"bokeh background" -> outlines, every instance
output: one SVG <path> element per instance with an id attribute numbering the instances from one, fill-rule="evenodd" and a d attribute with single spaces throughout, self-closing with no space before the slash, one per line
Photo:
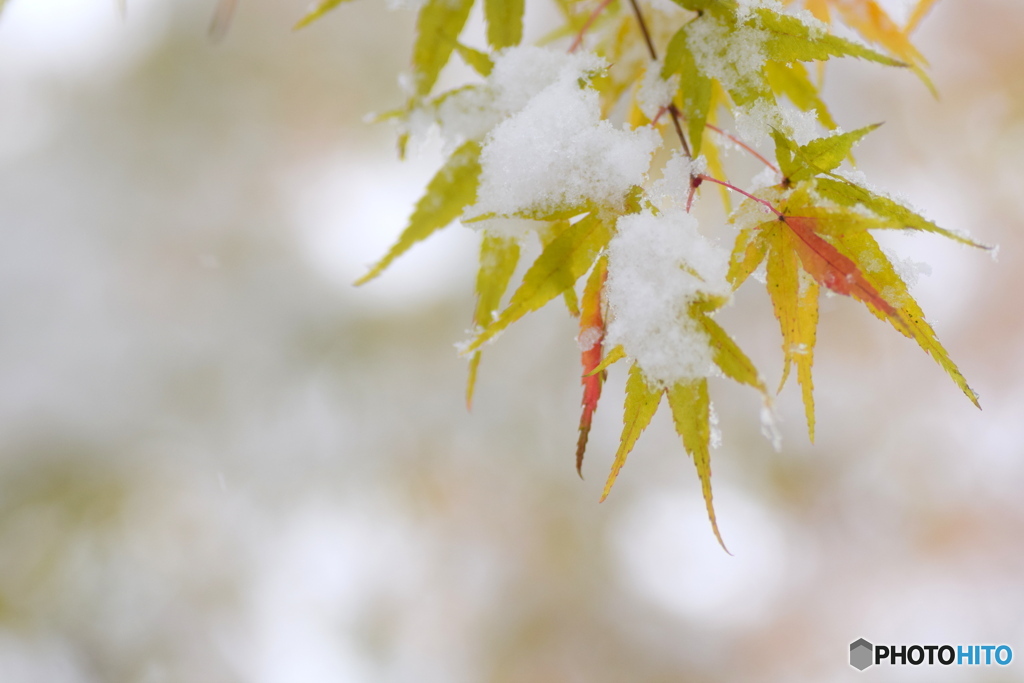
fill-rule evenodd
<path id="1" fill-rule="evenodd" d="M 789 386 L 779 401 L 784 445 L 777 454 L 759 433 L 757 397 L 723 381 L 712 386 L 723 442 L 713 454 L 718 517 L 733 557 L 721 552 L 709 531 L 694 471 L 664 414 L 644 434 L 608 502 L 597 504 L 621 423 L 621 368 L 609 379 L 581 482 L 572 470 L 580 390 L 573 324 L 556 305 L 531 316 L 486 351 L 473 412 L 463 408 L 465 365 L 452 348 L 469 327 L 477 234 L 456 225 L 417 248 L 377 281 L 356 290 L 350 283 L 387 249 L 440 160 L 437 145 L 421 144 L 405 163 L 396 159 L 392 129 L 362 119 L 402 102 L 395 76 L 409 60 L 412 15 L 362 0 L 295 34 L 307 0 L 240 0 L 232 25 L 218 42 L 207 33 L 215 0 L 129 0 L 124 18 L 113 0 L 9 0 L 0 21 L 0 680 L 5 683 L 652 682 L 917 680 L 1008 681 L 1024 678 L 1024 332 L 1021 222 L 1024 215 L 1024 6 L 1017 0 L 941 1 L 917 35 L 943 97 L 937 101 L 911 76 L 851 61 L 829 71 L 829 99 L 842 127 L 887 122 L 859 148 L 858 162 L 876 184 L 907 196 L 939 223 L 1001 246 L 997 259 L 930 236 L 894 236 L 888 246 L 931 270 L 913 290 L 985 407 L 979 413 L 921 350 L 847 300 L 826 300 L 816 367 L 819 441 L 808 445 L 796 390 Z M 1010 644 L 1018 657 L 1009 668 L 906 667 L 857 673 L 846 664 L 849 643 L 860 636 L 877 643 Z M 773 383 L 779 378 L 778 329 L 765 296 L 749 285 L 722 318 Z"/>

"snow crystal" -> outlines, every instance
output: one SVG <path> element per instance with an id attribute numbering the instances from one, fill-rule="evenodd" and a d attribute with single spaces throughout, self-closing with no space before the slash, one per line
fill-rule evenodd
<path id="1" fill-rule="evenodd" d="M 617 233 L 609 245 L 609 265 L 606 289 L 610 318 L 607 329 L 607 342 L 610 346 L 622 345 L 627 354 L 636 361 L 649 381 L 666 387 L 681 380 L 707 376 L 712 372 L 712 354 L 706 334 L 693 323 L 688 314 L 689 305 L 699 293 L 729 297 L 731 289 L 725 278 L 728 264 L 729 252 L 712 245 L 699 234 L 696 218 L 680 209 L 669 209 L 656 216 L 650 212 L 623 216 L 618 220 Z"/>
<path id="2" fill-rule="evenodd" d="M 521 109 L 504 120 L 487 135 L 481 155 L 481 174 L 477 205 L 467 210 L 467 215 L 499 214 L 506 215 L 518 212 L 543 212 L 593 199 L 600 203 L 614 203 L 621 200 L 630 187 L 643 182 L 653 152 L 660 143 L 660 135 L 650 126 L 635 130 L 617 129 L 608 121 L 602 119 L 597 91 L 579 85 L 582 78 L 605 62 L 592 54 L 568 55 L 532 48 L 505 50 L 492 73 L 499 108 L 513 108 L 526 99 Z M 534 72 L 554 81 L 536 93 L 530 83 Z"/>
<path id="3" fill-rule="evenodd" d="M 761 72 L 766 58 L 762 47 L 768 35 L 764 31 L 747 25 L 731 28 L 708 13 L 689 24 L 686 43 L 693 55 L 699 69 L 708 76 L 717 79 L 726 90 L 743 89 L 752 85 L 755 75 Z"/>
<path id="4" fill-rule="evenodd" d="M 656 63 L 651 63 L 648 67 L 636 96 L 637 103 L 644 115 L 651 120 L 655 119 L 661 110 L 670 104 L 679 86 L 679 79 L 678 74 L 673 74 L 671 78 L 667 80 L 662 79 L 660 73 L 660 66 Z"/>

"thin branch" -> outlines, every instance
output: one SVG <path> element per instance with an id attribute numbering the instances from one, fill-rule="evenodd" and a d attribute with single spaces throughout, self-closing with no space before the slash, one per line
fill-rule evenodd
<path id="1" fill-rule="evenodd" d="M 768 201 L 757 197 L 727 182 L 719 180 L 707 175 L 702 175 L 697 177 L 702 181 L 709 181 L 723 186 L 763 205 L 780 218 L 784 218 L 782 212 L 777 209 Z"/>
<path id="2" fill-rule="evenodd" d="M 569 53 L 574 53 L 581 45 L 585 34 L 590 28 L 596 19 L 613 0 L 603 0 L 599 6 L 591 13 L 578 33 L 569 49 Z"/>
<path id="3" fill-rule="evenodd" d="M 630 0 L 631 5 L 638 22 L 650 55 L 652 61 L 657 62 L 658 56 L 642 13 L 637 0 Z M 684 152 L 688 158 L 693 158 L 680 122 L 680 112 L 673 102 L 668 106 L 668 110 L 672 118 L 674 127 L 679 138 Z"/>
<path id="4" fill-rule="evenodd" d="M 644 20 L 640 9 L 637 0 L 630 0 L 633 9 L 638 21 L 652 60 L 657 61 L 658 57 L 645 21 Z"/>
<path id="5" fill-rule="evenodd" d="M 767 166 L 781 175 L 781 170 L 754 149 L 732 135 L 712 124 L 706 122 L 705 126 L 710 129 L 724 136 L 751 154 Z"/>

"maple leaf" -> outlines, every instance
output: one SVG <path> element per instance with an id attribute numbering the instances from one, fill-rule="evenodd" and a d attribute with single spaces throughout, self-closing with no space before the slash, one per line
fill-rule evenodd
<path id="1" fill-rule="evenodd" d="M 909 34 L 936 0 L 921 0 L 915 8 L 906 28 L 900 28 L 876 0 L 806 0 L 804 4 L 818 19 L 826 23 L 831 23 L 833 18 L 832 7 L 847 26 L 855 31 L 866 41 L 883 48 L 910 66 L 913 71 L 932 92 L 936 93 L 934 86 L 922 68 L 928 65 L 926 60 L 910 41 Z M 794 0 L 784 0 L 784 4 L 792 4 Z"/>
<path id="2" fill-rule="evenodd" d="M 869 126 L 849 133 L 820 138 L 799 146 L 775 131 L 777 160 L 785 177 L 782 184 L 764 193 L 778 203 L 777 218 L 740 231 L 734 245 L 728 277 L 735 289 L 767 258 L 766 284 L 783 336 L 784 367 L 779 389 L 783 387 L 794 364 L 801 387 L 810 440 L 814 439 L 814 414 L 812 368 L 818 318 L 819 286 L 860 301 L 873 313 L 916 342 L 941 365 L 972 402 L 978 405 L 977 398 L 941 344 L 900 276 L 868 231 L 878 229 L 911 229 L 939 234 L 973 246 L 982 246 L 964 237 L 943 229 L 892 200 L 868 191 L 833 173 L 857 141 L 878 126 Z"/>
<path id="3" fill-rule="evenodd" d="M 600 397 L 604 376 L 604 371 L 595 371 L 602 361 L 604 330 L 604 320 L 601 295 L 607 275 L 607 257 L 602 257 L 595 265 L 585 287 L 579 322 L 579 333 L 578 340 L 580 345 L 583 374 L 581 381 L 584 387 L 582 403 L 583 407 L 579 428 L 579 434 L 576 452 L 576 468 L 578 473 L 582 478 L 582 465 L 594 412 Z"/>

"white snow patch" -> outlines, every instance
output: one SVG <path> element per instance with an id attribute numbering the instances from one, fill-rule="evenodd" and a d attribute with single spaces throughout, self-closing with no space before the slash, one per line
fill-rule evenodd
<path id="1" fill-rule="evenodd" d="M 648 67 L 636 96 L 637 103 L 644 115 L 651 120 L 655 119 L 661 110 L 670 104 L 679 87 L 679 74 L 674 74 L 667 81 L 661 77 L 659 64 L 651 62 Z"/>
<path id="2" fill-rule="evenodd" d="M 601 58 L 587 53 L 567 55 L 538 48 L 514 48 L 505 51 L 496 63 L 492 78 L 497 93 L 495 103 L 500 109 L 511 110 L 522 104 L 522 109 L 508 117 L 488 134 L 481 155 L 482 169 L 477 204 L 466 211 L 468 215 L 507 215 L 519 212 L 544 212 L 593 200 L 599 203 L 617 203 L 634 186 L 643 182 L 652 154 L 662 140 L 651 126 L 635 130 L 617 129 L 608 121 L 602 119 L 597 92 L 582 85 L 589 73 L 605 65 Z M 536 74 L 551 84 L 536 92 Z"/>
<path id="3" fill-rule="evenodd" d="M 593 348 L 595 344 L 599 343 L 602 339 L 604 332 L 600 327 L 588 327 L 580 332 L 577 341 L 580 351 L 584 352 Z"/>
<path id="4" fill-rule="evenodd" d="M 738 107 L 734 112 L 735 128 L 740 138 L 755 147 L 762 147 L 770 145 L 772 129 L 776 129 L 802 146 L 817 137 L 819 129 L 816 112 L 812 111 L 805 112 L 798 109 L 787 101 L 776 103 L 763 99 L 757 101 L 746 107 Z"/>
<path id="5" fill-rule="evenodd" d="M 692 176 L 704 174 L 707 169 L 707 160 L 703 155 L 693 159 L 683 156 L 680 151 L 676 151 L 662 169 L 662 178 L 653 183 L 649 195 L 654 205 L 661 211 L 666 211 L 673 208 L 685 208 L 690 188 L 690 180 Z"/>
<path id="6" fill-rule="evenodd" d="M 610 315 L 606 341 L 612 346 L 621 344 L 628 355 L 638 363 L 649 381 L 666 387 L 681 380 L 707 376 L 712 372 L 712 354 L 706 334 L 695 326 L 688 314 L 688 307 L 698 294 L 705 293 L 716 296 L 730 296 L 731 289 L 725 278 L 728 265 L 729 252 L 711 244 L 699 234 L 696 218 L 680 209 L 669 209 L 656 216 L 650 212 L 623 216 L 618 220 L 617 233 L 609 245 L 609 268 L 606 289 Z"/>

